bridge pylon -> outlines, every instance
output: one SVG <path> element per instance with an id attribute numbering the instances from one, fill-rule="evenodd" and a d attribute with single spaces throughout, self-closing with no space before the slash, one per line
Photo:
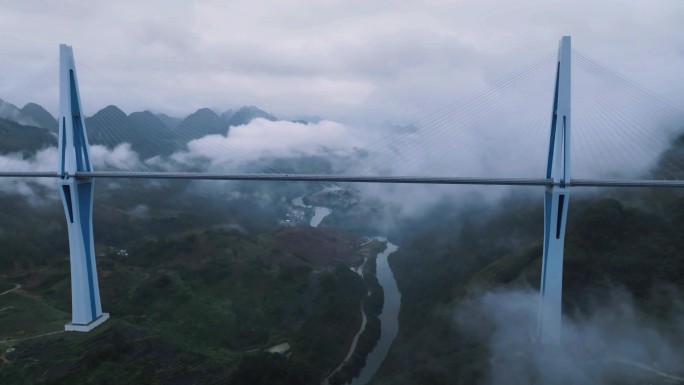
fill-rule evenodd
<path id="1" fill-rule="evenodd" d="M 571 36 L 565 36 L 560 40 L 558 56 L 553 109 L 552 114 L 546 178 L 553 179 L 554 185 L 546 188 L 544 202 L 544 237 L 541 279 L 537 337 L 541 343 L 556 345 L 560 344 L 561 338 L 563 263 L 564 244 L 570 189 L 566 182 L 570 181 L 571 85 Z"/>
<path id="2" fill-rule="evenodd" d="M 94 187 L 92 178 L 74 178 L 75 173 L 79 171 L 92 171 L 88 147 L 88 143 L 82 111 L 72 47 L 62 44 L 60 48 L 60 100 L 59 123 L 59 161 L 58 165 L 59 187 L 65 211 L 69 239 L 71 278 L 72 322 L 64 326 L 65 330 L 87 332 L 109 319 L 109 313 L 102 313 L 95 256 L 92 220 L 93 196 Z"/>

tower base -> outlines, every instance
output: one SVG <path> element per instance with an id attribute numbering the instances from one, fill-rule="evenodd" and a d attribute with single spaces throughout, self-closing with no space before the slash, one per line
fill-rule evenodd
<path id="1" fill-rule="evenodd" d="M 87 324 L 80 324 L 70 323 L 64 326 L 66 331 L 89 332 L 98 326 L 106 321 L 109 317 L 109 313 L 102 313 L 98 318 Z"/>

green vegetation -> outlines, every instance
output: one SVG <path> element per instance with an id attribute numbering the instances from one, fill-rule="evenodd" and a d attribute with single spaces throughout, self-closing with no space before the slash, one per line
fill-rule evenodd
<path id="1" fill-rule="evenodd" d="M 313 314 L 303 323 L 302 330 L 307 331 L 300 334 L 295 346 L 303 353 L 294 355 L 318 369 L 318 378 L 322 378 L 333 370 L 344 358 L 349 348 L 351 342 L 361 323 L 360 304 L 366 293 L 366 289 L 358 275 L 345 266 L 338 266 L 334 271 L 321 277 L 319 291 L 314 300 Z"/>
<path id="2" fill-rule="evenodd" d="M 3 383 L 20 384 L 33 384 L 37 383 L 52 384 L 85 383 L 108 384 L 126 384 L 130 383 L 153 384 L 179 383 L 196 384 L 225 384 L 230 377 L 231 368 L 209 359 L 202 355 L 191 353 L 170 343 L 162 336 L 117 320 L 113 318 L 101 327 L 87 334 L 73 333 L 64 333 L 25 341 L 15 346 L 15 351 L 6 355 L 12 363 L 4 366 L 0 374 Z"/>
<path id="3" fill-rule="evenodd" d="M 358 263 L 360 238 L 330 229 L 301 228 L 277 231 L 247 232 L 241 228 L 196 228 L 198 221 L 186 221 L 187 211 L 163 212 L 158 201 L 142 216 L 132 215 L 128 210 L 111 206 L 111 199 L 99 203 L 102 216 L 96 219 L 96 232 L 118 231 L 100 236 L 98 267 L 103 308 L 114 317 L 93 334 L 64 333 L 33 339 L 5 343 L 3 351 L 11 346 L 17 350 L 2 356 L 11 362 L 0 371 L 0 382 L 9 383 L 165 383 L 172 378 L 186 378 L 188 383 L 226 383 L 243 360 L 242 372 L 255 365 L 252 357 L 270 346 L 285 342 L 291 346 L 287 359 L 267 359 L 274 371 L 264 371 L 265 378 L 282 370 L 298 374 L 294 378 L 321 378 L 341 362 L 361 321 L 359 306 L 367 291 L 364 283 L 348 266 Z M 12 288 L 15 282 L 23 285 L 23 290 L 0 297 L 0 308 L 11 307 L 0 313 L 0 339 L 11 340 L 61 330 L 70 317 L 69 269 L 61 206 L 58 210 L 46 210 L 3 233 L 0 240 L 12 254 L 2 254 L 0 276 L 16 276 L 10 280 L 0 280 L 3 288 Z M 142 237 L 148 222 L 158 215 L 169 219 L 155 231 L 165 235 L 157 237 Z M 55 220 L 55 227 L 42 229 L 47 237 L 35 241 L 34 222 Z M 27 204 L 5 213 L 7 222 L 19 217 L 19 211 L 32 212 L 37 208 Z M 220 222 L 215 213 L 208 221 Z M 102 196 L 111 197 L 106 190 Z"/>
<path id="4" fill-rule="evenodd" d="M 261 353 L 256 355 L 246 357 L 242 361 L 232 377 L 230 385 L 269 385 L 273 384 L 292 385 L 310 385 L 319 384 L 319 379 L 311 373 L 315 372 L 309 364 L 291 358 L 289 359 L 276 354 Z"/>
<path id="5" fill-rule="evenodd" d="M 472 295 L 495 288 L 539 287 L 541 265 L 541 207 L 525 204 L 509 205 L 509 210 L 498 212 L 481 211 L 462 214 L 457 224 L 448 218 L 440 218 L 446 225 L 441 231 L 433 228 L 403 243 L 399 251 L 389 258 L 402 293 L 402 311 L 400 315 L 400 333 L 373 384 L 407 383 L 420 384 L 484 384 L 489 382 L 489 349 L 455 327 L 452 310 L 456 304 Z M 666 315 L 672 311 L 672 290 L 682 293 L 684 289 L 684 260 L 682 234 L 684 230 L 684 197 L 656 192 L 623 195 L 621 199 L 577 198 L 573 201 L 566 240 L 563 307 L 566 314 L 577 318 L 607 299 L 606 293 L 616 287 L 624 288 L 634 296 L 637 305 L 653 318 L 653 322 L 667 322 Z M 656 295 L 663 286 L 669 290 L 667 295 Z M 449 225 L 456 229 L 450 236 L 446 233 Z"/>
<path id="6" fill-rule="evenodd" d="M 34 335 L 63 330 L 64 326 L 70 319 L 71 314 L 54 308 L 38 297 L 29 297 L 23 291 L 15 292 L 0 297 L 0 309 L 6 309 L 0 313 L 0 325 L 2 325 L 2 339 L 19 339 L 28 337 Z"/>
<path id="7" fill-rule="evenodd" d="M 15 384 L 99 383 L 316 384 L 341 362 L 361 321 L 360 302 L 369 318 L 352 359 L 330 381 L 337 385 L 357 374 L 379 336 L 382 289 L 374 278 L 374 258 L 365 266 L 365 283 L 348 267 L 360 263 L 359 237 L 350 233 L 372 233 L 383 219 L 382 201 L 339 207 L 325 223 L 345 230 L 276 227 L 283 208 L 273 204 L 277 199 L 301 195 L 304 184 L 229 183 L 214 185 L 186 182 L 159 182 L 148 186 L 139 181 L 98 182 L 95 206 L 95 234 L 103 307 L 113 318 L 91 334 L 61 333 L 35 338 L 30 337 L 63 329 L 70 315 L 69 263 L 64 214 L 53 190 L 29 180 L 32 194 L 0 193 L 0 293 L 21 283 L 22 289 L 0 297 L 0 382 Z M 487 290 L 538 287 L 540 277 L 543 212 L 539 195 L 519 195 L 502 202 L 500 211 L 474 201 L 458 212 L 450 202 L 440 202 L 422 217 L 400 223 L 393 236 L 402 240 L 400 249 L 389 258 L 402 295 L 399 334 L 373 384 L 483 384 L 489 381 L 491 353 L 487 345 L 455 327 L 452 310 L 461 302 Z M 636 305 L 655 322 L 667 325 L 673 307 L 672 298 L 684 292 L 684 198 L 674 191 L 607 191 L 572 198 L 566 241 L 563 308 L 565 315 L 578 318 L 607 300 L 605 294 L 617 286 L 634 296 Z M 14 138 L 0 152 L 21 151 L 24 157 L 56 142 L 48 130 L 0 120 L 0 134 Z M 287 170 L 333 170 L 329 158 L 259 160 L 255 165 L 274 165 Z M 110 108 L 125 124 L 165 124 L 150 114 L 126 115 Z M 681 160 L 683 136 L 663 155 L 663 164 Z M 201 110 L 192 119 L 214 121 L 217 131 L 227 118 Z M 265 354 L 267 347 L 287 342 L 291 349 L 283 355 Z M 655 169 L 655 176 L 667 176 Z"/>
<path id="8" fill-rule="evenodd" d="M 363 268 L 364 280 L 368 289 L 368 295 L 363 302 L 363 306 L 367 319 L 366 325 L 364 331 L 359 338 L 354 352 L 347 363 L 336 373 L 330 379 L 330 384 L 335 385 L 339 385 L 349 383 L 353 378 L 357 377 L 366 364 L 366 359 L 377 343 L 380 338 L 381 332 L 381 323 L 379 317 L 383 309 L 384 295 L 382 286 L 379 283 L 376 276 L 376 255 L 386 246 L 374 240 L 371 254 Z"/>
<path id="9" fill-rule="evenodd" d="M 57 141 L 54 135 L 48 129 L 24 125 L 8 120 L 0 118 L 0 135 L 4 138 L 13 138 L 10 140 L 3 140 L 0 146 L 0 153 L 4 154 L 9 153 L 15 153 L 19 152 L 23 156 L 27 157 L 44 148 L 57 145 Z"/>

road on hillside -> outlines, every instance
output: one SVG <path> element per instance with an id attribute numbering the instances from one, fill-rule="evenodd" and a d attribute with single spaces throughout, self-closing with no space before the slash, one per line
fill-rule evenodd
<path id="1" fill-rule="evenodd" d="M 15 284 L 15 287 L 11 289 L 4 292 L 0 293 L 0 297 L 2 295 L 4 295 L 19 289 L 22 287 L 20 284 Z"/>

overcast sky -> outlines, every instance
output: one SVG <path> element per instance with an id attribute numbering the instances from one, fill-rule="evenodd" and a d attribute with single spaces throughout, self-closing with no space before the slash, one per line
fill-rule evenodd
<path id="1" fill-rule="evenodd" d="M 684 106 L 684 32 L 684 0 L 627 1 L 593 0 L 532 1 L 512 0 L 414 1 L 367 0 L 265 1 L 254 0 L 214 1 L 110 1 L 0 0 L 0 99 L 15 85 L 35 76 L 40 69 L 56 61 L 59 42 L 73 45 L 87 114 L 109 104 L 117 104 L 128 112 L 150 108 L 182 116 L 204 106 L 220 110 L 253 104 L 284 117 L 315 115 L 343 122 L 371 120 L 403 124 L 419 118 L 552 51 L 562 35 L 573 35 L 573 47 L 679 104 Z"/>

